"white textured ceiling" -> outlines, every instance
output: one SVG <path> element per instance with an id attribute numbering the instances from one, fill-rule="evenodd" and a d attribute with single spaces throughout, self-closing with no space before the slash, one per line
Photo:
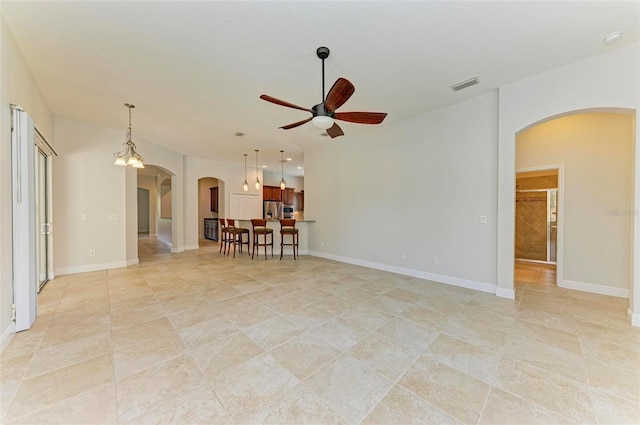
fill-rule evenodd
<path id="1" fill-rule="evenodd" d="M 339 76 L 347 78 L 356 86 L 356 93 L 339 111 L 373 111 L 389 113 L 382 126 L 390 126 L 402 120 L 494 90 L 507 83 L 639 41 L 640 3 L 635 1 L 545 2 L 471 2 L 449 1 L 402 2 L 294 1 L 287 2 L 101 1 L 3 1 L 0 9 L 54 114 L 106 126 L 127 128 L 127 101 L 136 105 L 133 115 L 134 134 L 191 156 L 243 163 L 243 152 L 254 162 L 253 149 L 261 149 L 261 162 L 279 172 L 279 149 L 294 158 L 287 172 L 302 161 L 304 149 L 326 143 L 349 143 L 349 136 L 364 131 L 376 131 L 377 126 L 340 123 L 346 135 L 335 139 L 324 137 L 310 123 L 292 130 L 280 130 L 276 127 L 306 118 L 308 113 L 271 104 L 258 99 L 264 93 L 308 108 L 321 101 L 321 62 L 314 52 L 319 45 L 331 48 L 331 56 L 325 61 L 327 90 Z M 479 75 L 481 84 L 454 94 L 449 88 L 451 84 Z M 625 36 L 615 45 L 604 45 L 602 37 L 620 29 Z M 243 138 L 233 136 L 238 131 L 247 133 Z M 121 146 L 114 141 L 114 152 Z"/>

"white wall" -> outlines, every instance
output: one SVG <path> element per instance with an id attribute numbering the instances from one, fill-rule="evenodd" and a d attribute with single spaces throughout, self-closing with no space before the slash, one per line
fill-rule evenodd
<path id="1" fill-rule="evenodd" d="M 403 272 L 445 282 L 474 287 L 487 291 L 495 290 L 496 266 L 496 219 L 498 94 L 492 93 L 388 127 L 375 127 L 362 135 L 344 137 L 339 144 L 327 144 L 305 155 L 305 219 L 317 219 L 315 226 L 311 226 L 310 249 L 319 255 Z M 480 224 L 480 216 L 488 216 L 487 224 Z M 438 256 L 438 264 L 433 263 L 433 256 Z"/>
<path id="2" fill-rule="evenodd" d="M 45 137 L 49 143 L 55 146 L 53 131 L 53 116 L 19 50 L 16 43 L 3 18 L 0 16 L 0 162 L 0 233 L 0 300 L 0 350 L 9 341 L 13 327 L 13 322 L 11 318 L 11 307 L 13 299 L 12 276 L 12 201 L 11 178 L 11 119 L 10 104 L 20 105 L 33 119 L 36 126 Z M 55 222 L 52 222 L 53 228 L 55 238 Z"/>
<path id="3" fill-rule="evenodd" d="M 560 164 L 564 164 L 563 209 L 563 228 L 562 279 L 557 282 L 558 286 L 616 292 L 621 296 L 627 297 L 630 280 L 630 251 L 632 223 L 632 184 L 633 119 L 632 115 L 604 113 L 585 113 L 558 118 L 527 129 L 517 135 L 516 158 L 516 169 L 522 169 Z M 601 286 L 606 288 L 593 288 L 593 285 Z"/>
<path id="4" fill-rule="evenodd" d="M 640 65 L 640 43 L 614 50 L 610 53 L 581 61 L 504 86 L 500 88 L 499 160 L 498 199 L 498 293 L 503 296 L 513 296 L 514 221 L 515 143 L 516 134 L 525 128 L 546 119 L 576 111 L 609 108 L 624 108 L 636 113 L 640 107 L 639 85 Z M 631 291 L 633 320 L 640 327 L 640 216 L 634 215 L 632 251 L 633 267 Z M 640 150 L 638 146 L 640 139 L 640 129 L 636 124 L 633 156 L 634 178 L 634 209 L 640 212 Z"/>
<path id="5" fill-rule="evenodd" d="M 286 184 L 287 188 L 294 188 L 296 193 L 304 190 L 304 177 L 293 176 L 285 174 L 284 177 Z M 264 185 L 271 186 L 279 186 L 282 176 L 282 172 L 270 172 L 265 170 L 263 173 L 264 181 Z"/>

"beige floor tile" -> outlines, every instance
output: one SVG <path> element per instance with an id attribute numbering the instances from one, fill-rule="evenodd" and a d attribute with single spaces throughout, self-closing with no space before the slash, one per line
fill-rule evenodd
<path id="1" fill-rule="evenodd" d="M 361 362 L 347 355 L 343 355 L 328 363 L 304 381 L 304 385 L 318 395 L 350 424 L 356 424 L 361 422 L 371 410 L 384 396 L 392 386 L 392 382 L 372 371 Z"/>
<path id="2" fill-rule="evenodd" d="M 253 299 L 259 303 L 263 303 L 271 301 L 283 296 L 288 295 L 287 291 L 281 288 L 273 287 L 269 287 L 249 294 L 249 297 Z"/>
<path id="3" fill-rule="evenodd" d="M 413 424 L 420 425 L 443 424 L 462 424 L 462 423 L 431 404 L 409 392 L 396 384 L 389 392 L 368 415 L 361 424 L 366 425 L 393 424 Z"/>
<path id="4" fill-rule="evenodd" d="M 163 405 L 173 403 L 173 400 L 181 394 L 203 383 L 204 379 L 200 371 L 192 359 L 188 356 L 184 355 L 164 363 L 154 366 L 135 374 L 126 377 L 117 383 L 116 389 L 119 419 L 123 422 L 129 422 Z"/>
<path id="5" fill-rule="evenodd" d="M 392 340 L 375 333 L 373 333 L 363 339 L 349 350 L 348 354 L 360 361 L 374 371 L 394 382 L 414 363 L 421 353 L 418 348 Z"/>
<path id="6" fill-rule="evenodd" d="M 280 314 L 286 314 L 292 311 L 300 309 L 310 304 L 310 302 L 297 298 L 294 294 L 291 294 L 281 297 L 265 302 L 264 305 Z"/>
<path id="7" fill-rule="evenodd" d="M 161 304 L 157 303 L 141 307 L 136 307 L 130 311 L 126 311 L 111 315 L 111 325 L 112 329 L 125 327 L 159 318 L 165 316 L 165 312 L 164 308 Z"/>
<path id="8" fill-rule="evenodd" d="M 339 315 L 344 313 L 353 307 L 355 303 L 351 300 L 347 299 L 337 295 L 333 295 L 333 296 L 325 298 L 320 301 L 314 303 L 314 305 L 323 309 L 334 315 Z"/>
<path id="9" fill-rule="evenodd" d="M 436 329 L 442 328 L 447 322 L 451 318 L 452 314 L 448 314 L 443 312 L 419 306 L 412 306 L 403 312 L 400 316 L 405 319 L 415 323 L 421 326 Z"/>
<path id="10" fill-rule="evenodd" d="M 223 315 L 215 309 L 212 305 L 206 304 L 205 305 L 201 305 L 194 308 L 177 313 L 171 314 L 167 316 L 174 328 L 178 330 L 218 317 Z"/>
<path id="11" fill-rule="evenodd" d="M 398 382 L 398 384 L 460 421 L 467 423 L 477 423 L 487 395 L 489 391 L 490 385 L 482 381 L 439 362 L 423 357 L 419 367 L 413 365 Z"/>
<path id="12" fill-rule="evenodd" d="M 517 317 L 519 320 L 538 324 L 550 328 L 570 333 L 577 333 L 577 322 L 571 317 L 564 315 L 555 314 L 550 312 L 536 309 L 524 308 L 520 308 Z"/>
<path id="13" fill-rule="evenodd" d="M 545 408 L 517 397 L 494 387 L 490 392 L 484 408 L 482 414 L 479 424 L 484 425 L 511 425 L 515 424 L 524 425 L 555 424 L 568 424 L 575 423 L 552 412 Z"/>
<path id="14" fill-rule="evenodd" d="M 581 340 L 586 339 L 611 343 L 625 345 L 640 352 L 640 329 L 629 326 L 627 329 L 616 329 L 609 327 L 582 321 L 577 321 L 578 327 L 578 335 Z"/>
<path id="15" fill-rule="evenodd" d="M 365 303 L 375 297 L 378 294 L 356 287 L 348 287 L 336 294 L 351 301 L 357 303 Z"/>
<path id="16" fill-rule="evenodd" d="M 562 349 L 558 347 L 538 342 L 531 342 L 520 337 L 514 336 L 509 339 L 504 347 L 503 358 L 507 358 L 525 361 L 533 365 L 546 370 L 551 371 L 584 384 L 588 383 L 584 357 L 573 352 Z"/>
<path id="17" fill-rule="evenodd" d="M 368 330 L 362 327 L 355 322 L 339 317 L 327 322 L 310 331 L 311 335 L 324 341 L 341 350 L 347 350 L 352 347 L 370 333 Z"/>
<path id="18" fill-rule="evenodd" d="M 115 379 L 120 380 L 126 377 L 164 362 L 182 355 L 187 351 L 182 341 L 175 332 L 172 333 L 166 333 L 153 339 L 136 344 L 115 352 L 113 355 L 113 360 L 115 372 Z"/>
<path id="19" fill-rule="evenodd" d="M 298 385 L 273 404 L 261 411 L 246 422 L 248 424 L 291 424 L 302 425 L 306 424 L 310 425 L 321 424 L 347 424 L 335 411 L 311 391 L 302 385 Z"/>
<path id="20" fill-rule="evenodd" d="M 584 356 L 589 358 L 596 359 L 611 363 L 635 372 L 640 372 L 640 353 L 631 347 L 619 344 L 604 341 L 582 338 L 580 344 Z"/>
<path id="21" fill-rule="evenodd" d="M 251 339 L 266 350 L 268 350 L 285 342 L 304 332 L 304 328 L 301 327 L 283 317 L 278 317 L 261 323 L 245 330 L 244 331 Z"/>
<path id="22" fill-rule="evenodd" d="M 384 293 L 384 295 L 390 297 L 412 304 L 414 304 L 420 301 L 422 297 L 416 296 L 416 293 L 402 288 L 395 287 Z"/>
<path id="23" fill-rule="evenodd" d="M 529 401 L 544 407 L 572 421 L 580 423 L 594 423 L 595 419 L 588 388 L 583 384 L 560 375 L 537 367 L 527 362 L 508 359 L 503 359 L 498 369 L 494 386 Z"/>
<path id="24" fill-rule="evenodd" d="M 468 304 L 471 308 L 476 307 L 487 309 L 493 313 L 509 316 L 512 316 L 516 314 L 518 310 L 518 301 L 497 297 L 493 294 L 483 293 L 479 293 L 470 300 Z"/>
<path id="25" fill-rule="evenodd" d="M 290 371 L 278 363 L 272 356 L 267 354 L 254 358 L 229 370 L 214 383 L 214 390 L 230 415 L 236 423 L 243 423 L 260 411 L 270 405 L 281 397 L 300 382 Z"/>
<path id="26" fill-rule="evenodd" d="M 263 348 L 258 345 L 243 333 L 239 332 L 221 340 L 217 340 L 203 346 L 191 353 L 192 357 L 207 379 L 212 383 L 227 370 L 247 361 L 264 353 Z"/>
<path id="27" fill-rule="evenodd" d="M 0 386 L 0 422 L 6 423 L 4 420 L 15 395 L 17 392 L 21 382 L 17 381 L 18 382 L 6 383 L 2 383 Z"/>
<path id="28" fill-rule="evenodd" d="M 115 386 L 112 382 L 95 388 L 71 398 L 63 400 L 46 408 L 18 419 L 12 423 L 19 424 L 113 424 L 118 422 L 118 418 L 115 391 Z"/>
<path id="29" fill-rule="evenodd" d="M 41 349 L 37 351 L 32 360 L 25 377 L 30 377 L 42 374 L 57 369 L 107 354 L 113 351 L 111 336 L 108 332 L 98 335 L 79 339 Z"/>
<path id="30" fill-rule="evenodd" d="M 273 349 L 270 353 L 278 362 L 295 374 L 298 379 L 303 380 L 329 361 L 341 354 L 341 352 L 330 344 L 306 332 Z"/>
<path id="31" fill-rule="evenodd" d="M 613 425 L 624 424 L 631 424 L 638 423 L 640 419 L 640 404 L 631 402 L 597 390 L 593 390 L 591 394 L 598 424 L 602 425 L 609 424 Z"/>
<path id="32" fill-rule="evenodd" d="M 422 364 L 425 359 L 431 359 L 426 362 L 427 368 L 432 366 L 432 359 L 464 372 L 474 377 L 482 380 L 490 384 L 493 380 L 499 362 L 500 356 L 499 352 L 491 351 L 481 347 L 441 333 L 427 348 L 421 357 L 416 363 L 416 366 L 422 367 Z"/>
<path id="33" fill-rule="evenodd" d="M 399 342 L 414 346 L 421 351 L 425 349 L 436 338 L 439 333 L 438 331 L 419 326 L 412 322 L 399 318 L 393 318 L 376 331 L 381 335 Z"/>
<path id="34" fill-rule="evenodd" d="M 515 320 L 511 329 L 511 334 L 518 337 L 529 340 L 531 342 L 548 344 L 578 354 L 582 354 L 580 342 L 576 333 L 570 333 L 543 326 L 533 323 Z"/>
<path id="35" fill-rule="evenodd" d="M 450 320 L 442 327 L 441 331 L 446 334 L 494 352 L 501 352 L 508 337 L 507 333 L 499 330 L 486 327 L 482 322 L 463 319 L 455 318 Z"/>
<path id="36" fill-rule="evenodd" d="M 226 315 L 226 318 L 230 320 L 238 327 L 243 330 L 267 321 L 278 317 L 278 313 L 262 305 L 257 305 L 249 307 L 237 311 L 237 312 Z"/>
<path id="37" fill-rule="evenodd" d="M 290 312 L 284 315 L 287 319 L 306 329 L 312 329 L 334 318 L 336 315 L 322 308 L 312 304 Z"/>
<path id="38" fill-rule="evenodd" d="M 366 305 L 377 309 L 383 312 L 394 315 L 399 315 L 410 308 L 412 304 L 406 302 L 383 294 L 377 296 L 366 302 Z"/>
<path id="39" fill-rule="evenodd" d="M 198 296 L 194 298 L 194 295 L 187 295 L 177 298 L 173 298 L 169 300 L 165 300 L 161 301 L 164 307 L 167 314 L 179 313 L 180 312 L 191 309 L 195 307 L 205 305 L 209 303 L 202 297 Z"/>
<path id="40" fill-rule="evenodd" d="M 7 414 L 7 420 L 13 420 L 27 414 L 47 408 L 58 402 L 78 395 L 93 388 L 112 382 L 114 373 L 112 355 L 110 354 L 78 363 L 27 379 L 23 380 L 18 391 L 15 396 Z"/>
<path id="41" fill-rule="evenodd" d="M 341 315 L 342 318 L 355 322 L 364 328 L 370 331 L 376 331 L 389 321 L 392 317 L 392 315 L 370 306 L 361 304 L 357 305 Z"/>
<path id="42" fill-rule="evenodd" d="M 6 358 L 4 357 L 0 357 L 0 386 L 19 382 L 23 379 L 32 360 L 34 354 L 29 354 L 25 355 Z"/>
<path id="43" fill-rule="evenodd" d="M 140 342 L 152 339 L 167 333 L 173 333 L 175 331 L 172 325 L 166 317 L 162 317 L 156 319 L 112 330 L 111 332 L 114 350 L 117 351 Z"/>
<path id="44" fill-rule="evenodd" d="M 619 367 L 616 363 L 605 362 L 598 359 L 586 358 L 585 360 L 587 373 L 592 391 L 597 390 L 608 393 L 635 403 L 640 403 L 640 373 Z"/>
<path id="45" fill-rule="evenodd" d="M 214 317 L 214 318 L 180 329 L 178 333 L 184 342 L 185 346 L 191 351 L 215 340 L 223 339 L 239 331 L 237 327 L 230 321 L 223 317 Z"/>

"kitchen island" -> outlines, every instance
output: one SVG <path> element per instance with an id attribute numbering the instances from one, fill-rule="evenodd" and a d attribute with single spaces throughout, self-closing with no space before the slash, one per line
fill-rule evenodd
<path id="1" fill-rule="evenodd" d="M 303 255 L 307 254 L 308 250 L 309 227 L 315 223 L 315 220 L 303 220 L 299 221 L 296 221 L 296 227 L 298 230 L 298 244 L 298 254 Z M 267 227 L 273 229 L 274 254 L 274 258 L 278 258 L 280 254 L 280 225 L 279 220 L 267 220 Z M 251 251 L 253 248 L 253 234 L 251 222 L 250 220 L 238 220 L 239 227 L 250 229 L 250 233 Z M 284 246 L 284 255 L 292 255 L 293 253 L 291 246 Z M 264 247 L 259 247 L 260 251 L 256 251 L 256 256 L 260 255 L 264 256 Z M 270 247 L 267 247 L 267 254 L 270 258 Z M 290 236 L 285 242 L 290 242 Z M 262 244 L 262 235 L 260 238 Z"/>

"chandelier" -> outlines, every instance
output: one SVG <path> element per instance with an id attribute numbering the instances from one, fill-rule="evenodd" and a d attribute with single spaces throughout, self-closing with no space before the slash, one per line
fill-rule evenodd
<path id="1" fill-rule="evenodd" d="M 136 168 L 144 168 L 142 156 L 136 151 L 136 146 L 131 139 L 132 139 L 131 114 L 131 109 L 135 108 L 134 104 L 125 103 L 124 105 L 129 109 L 129 125 L 127 131 L 127 141 L 123 145 L 125 148 L 121 151 L 113 154 L 115 158 L 114 165 L 123 166 L 130 166 Z"/>

